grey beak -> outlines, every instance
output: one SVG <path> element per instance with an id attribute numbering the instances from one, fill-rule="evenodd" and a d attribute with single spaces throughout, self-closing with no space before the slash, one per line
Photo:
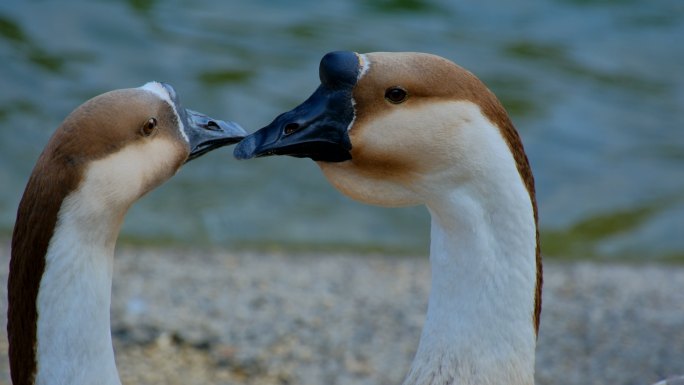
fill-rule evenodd
<path id="1" fill-rule="evenodd" d="M 187 162 L 217 148 L 236 143 L 243 139 L 248 134 L 245 130 L 235 122 L 228 122 L 212 118 L 193 110 L 185 109 L 185 115 L 186 119 L 185 126 L 185 132 L 188 138 L 191 150 Z"/>

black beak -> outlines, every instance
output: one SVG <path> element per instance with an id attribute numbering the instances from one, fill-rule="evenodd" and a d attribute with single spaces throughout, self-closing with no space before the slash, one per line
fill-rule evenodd
<path id="1" fill-rule="evenodd" d="M 242 127 L 233 122 L 228 122 L 211 118 L 198 112 L 187 109 L 185 111 L 186 119 L 185 130 L 190 146 L 190 153 L 187 162 L 217 148 L 236 143 L 243 139 L 248 134 Z"/>
<path id="2" fill-rule="evenodd" d="M 316 161 L 339 162 L 351 159 L 351 142 L 347 132 L 354 119 L 354 109 L 352 101 L 352 90 L 356 83 L 360 69 L 359 58 L 356 53 L 339 51 L 327 54 L 322 60 L 319 68 L 321 84 L 315 92 L 304 102 L 292 110 L 280 115 L 269 125 L 248 136 L 235 147 L 234 154 L 237 159 L 246 159 L 274 155 L 288 155 L 296 157 L 307 157 Z"/>

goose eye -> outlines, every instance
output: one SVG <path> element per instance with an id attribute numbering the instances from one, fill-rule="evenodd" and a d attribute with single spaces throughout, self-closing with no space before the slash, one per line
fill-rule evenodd
<path id="1" fill-rule="evenodd" d="M 141 132 L 143 136 L 148 136 L 152 134 L 156 128 L 157 126 L 157 119 L 153 117 L 147 120 L 143 125 L 141 129 Z"/>
<path id="2" fill-rule="evenodd" d="M 398 104 L 404 102 L 407 98 L 407 91 L 399 86 L 395 86 L 387 89 L 385 93 L 385 98 L 390 102 L 394 104 Z"/>

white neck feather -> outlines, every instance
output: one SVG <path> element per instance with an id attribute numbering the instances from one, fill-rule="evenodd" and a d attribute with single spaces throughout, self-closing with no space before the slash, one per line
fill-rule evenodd
<path id="1" fill-rule="evenodd" d="M 432 217 L 430 262 L 432 269 L 432 284 L 426 321 L 415 358 L 404 385 L 452 384 L 530 385 L 534 383 L 534 356 L 536 338 L 533 320 L 536 278 L 536 229 L 530 197 L 503 140 L 489 139 L 487 147 L 476 147 L 486 154 L 509 154 L 502 158 L 478 160 L 480 174 L 465 181 L 449 182 L 449 177 L 440 176 L 438 183 L 428 183 L 427 205 Z M 491 145 L 505 147 L 497 149 Z"/>
<path id="2" fill-rule="evenodd" d="M 38 317 L 36 358 L 37 362 L 36 385 L 121 385 L 116 368 L 110 330 L 110 306 L 114 247 L 123 216 L 120 212 L 89 198 L 95 192 L 87 185 L 73 193 L 63 202 L 59 215 L 59 219 L 47 252 L 44 271 L 37 300 Z"/>
<path id="3" fill-rule="evenodd" d="M 45 256 L 45 266 L 41 280 L 37 300 L 37 342 L 36 355 L 37 367 L 35 381 L 36 385 L 121 385 L 115 363 L 110 330 L 110 307 L 114 248 L 124 216 L 130 206 L 143 194 L 172 175 L 177 166 L 178 147 L 172 140 L 158 139 L 141 144 L 129 145 L 106 157 L 93 161 L 88 165 L 78 188 L 64 199 L 59 212 L 57 222 Z"/>

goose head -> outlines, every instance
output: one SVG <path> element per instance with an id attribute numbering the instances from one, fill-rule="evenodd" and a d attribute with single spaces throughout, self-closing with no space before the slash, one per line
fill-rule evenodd
<path id="1" fill-rule="evenodd" d="M 484 84 L 468 71 L 441 57 L 422 53 L 377 53 L 331 52 L 322 58 L 319 70 L 321 83 L 317 90 L 302 104 L 276 118 L 272 123 L 244 139 L 235 149 L 235 156 L 241 159 L 271 155 L 286 155 L 310 158 L 317 161 L 325 175 L 334 186 L 349 197 L 367 203 L 388 206 L 401 206 L 425 203 L 441 191 L 495 176 L 497 163 L 504 161 L 500 156 L 512 153 L 519 170 L 531 188 L 531 174 L 519 138 L 502 106 Z"/>
<path id="2" fill-rule="evenodd" d="M 109 298 L 111 286 L 111 259 L 121 223 L 128 208 L 139 198 L 174 175 L 183 164 L 213 149 L 239 141 L 247 133 L 234 123 L 217 120 L 182 107 L 174 89 L 169 84 L 150 82 L 141 87 L 113 91 L 94 97 L 75 109 L 55 132 L 40 156 L 29 179 L 19 206 L 12 239 L 12 252 L 8 282 L 8 332 L 11 373 L 14 384 L 53 383 L 120 383 L 114 369 L 109 328 Z M 83 308 L 90 317 L 74 317 L 65 309 Z M 60 348 L 63 341 L 69 341 L 67 350 Z"/>
<path id="3" fill-rule="evenodd" d="M 137 88 L 116 90 L 94 97 L 72 112 L 54 134 L 35 167 L 32 179 L 58 179 L 63 176 L 74 183 L 87 177 L 87 187 L 93 189 L 93 196 L 99 196 L 109 208 L 126 208 L 136 200 L 174 175 L 183 164 L 221 146 L 238 142 L 247 134 L 238 124 L 215 119 L 183 107 L 175 90 L 170 84 L 151 82 Z"/>

